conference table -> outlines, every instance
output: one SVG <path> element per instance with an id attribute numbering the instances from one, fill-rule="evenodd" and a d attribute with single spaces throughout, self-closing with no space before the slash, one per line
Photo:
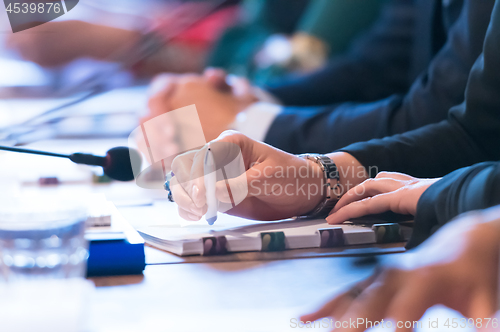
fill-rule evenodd
<path id="1" fill-rule="evenodd" d="M 330 256 L 326 249 L 324 257 L 287 259 L 261 259 L 248 252 L 242 260 L 229 258 L 224 262 L 184 262 L 147 265 L 143 276 L 100 277 L 91 279 L 96 285 L 90 312 L 92 331 L 159 331 L 192 332 L 229 331 L 233 332 L 310 331 L 331 331 L 332 321 L 322 321 L 313 327 L 299 324 L 299 317 L 318 308 L 338 293 L 347 289 L 354 283 L 371 275 L 375 269 L 374 260 L 363 257 Z M 461 315 L 442 306 L 434 306 L 419 321 L 423 327 L 415 330 L 442 332 L 454 330 L 444 326 L 445 320 L 460 319 Z M 146 248 L 147 258 L 165 254 L 152 248 Z M 390 260 L 401 254 L 383 255 L 383 260 Z M 396 250 L 397 245 L 379 245 L 390 250 Z M 438 321 L 438 327 L 430 327 L 429 323 Z M 376 329 L 372 331 L 393 331 L 393 329 Z M 468 327 L 460 331 L 475 331 Z"/>
<path id="2" fill-rule="evenodd" d="M 211 263 L 156 264 L 147 266 L 142 276 L 106 277 L 92 278 L 96 285 L 91 314 L 92 326 L 99 331 L 283 331 L 296 330 L 297 318 L 320 305 L 334 294 L 356 281 L 366 277 L 372 272 L 374 266 L 354 266 L 354 258 L 342 257 L 293 259 L 269 261 L 242 261 Z M 314 329 L 320 331 L 330 329 Z"/>
<path id="3" fill-rule="evenodd" d="M 198 256 L 183 258 L 146 245 L 145 251 L 147 265 L 143 275 L 101 277 L 89 279 L 95 283 L 95 291 L 89 296 L 90 302 L 87 307 L 89 331 L 208 331 L 282 331 L 295 330 L 293 319 L 317 307 L 330 298 L 333 294 L 370 275 L 374 267 L 373 261 L 362 262 L 366 248 L 351 248 L 347 253 L 340 249 L 295 250 L 271 253 L 243 253 L 218 256 Z M 89 180 L 90 171 L 85 166 L 75 165 L 63 159 L 9 153 L 3 152 L 0 171 L 3 190 L 16 194 L 53 196 L 55 200 L 59 197 L 79 197 L 91 193 L 101 193 L 118 206 L 146 201 L 166 201 L 166 192 L 161 189 L 147 189 L 139 187 L 133 182 L 123 183 L 117 182 L 97 184 Z M 111 147 L 126 144 L 126 141 L 113 139 L 89 140 L 56 139 L 39 141 L 27 147 L 62 153 L 81 151 L 101 154 Z M 39 185 L 36 177 L 48 175 L 58 176 L 62 182 L 58 185 Z M 381 253 L 399 252 L 403 250 L 401 243 L 380 248 Z M 142 218 L 128 221 L 134 226 L 139 227 Z M 154 216 L 155 204 L 145 207 Z"/>
<path id="4" fill-rule="evenodd" d="M 302 249 L 279 252 L 251 252 L 214 256 L 196 256 L 180 257 L 149 246 L 145 247 L 147 265 L 143 275 L 100 277 L 91 278 L 96 287 L 90 297 L 89 312 L 89 331 L 207 331 L 293 331 L 299 316 L 318 307 L 336 293 L 371 274 L 375 266 L 374 252 L 390 258 L 390 254 L 404 251 L 402 243 L 377 245 L 376 251 L 371 246 L 360 246 L 345 248 Z M 96 184 L 73 183 L 50 186 L 27 185 L 22 188 L 26 194 L 42 193 L 48 195 L 69 197 L 74 194 L 102 193 L 117 205 L 123 206 L 125 200 L 130 204 L 136 199 L 165 200 L 165 192 L 139 188 L 133 183 Z M 151 209 L 150 214 L 156 214 L 154 205 L 141 207 L 142 211 Z M 141 220 L 131 218 L 129 222 L 136 227 L 140 227 Z M 118 207 L 123 212 L 126 207 Z M 143 213 L 145 220 L 148 214 Z M 328 331 L 324 328 L 317 331 Z"/>
<path id="5" fill-rule="evenodd" d="M 298 317 L 319 307 L 336 293 L 369 276 L 376 267 L 374 253 L 383 255 L 385 260 L 402 254 L 404 243 L 386 245 L 378 245 L 375 251 L 368 248 L 295 250 L 279 253 L 251 253 L 233 254 L 215 257 L 200 257 L 182 258 L 148 246 L 146 250 L 147 265 L 143 275 L 101 277 L 89 279 L 96 285 L 87 307 L 88 331 L 151 331 L 198 332 L 223 331 L 240 332 L 307 330 L 312 329 L 298 326 Z M 94 184 L 88 181 L 88 170 L 81 166 L 76 166 L 65 160 L 55 160 L 39 156 L 28 156 L 3 153 L 0 168 L 0 180 L 4 191 L 58 195 L 78 194 L 92 192 L 101 192 L 118 205 L 125 200 L 136 199 L 166 200 L 165 191 L 140 188 L 133 183 Z M 126 138 L 117 139 L 62 139 L 39 141 L 29 147 L 64 153 L 79 152 L 103 153 L 110 147 L 127 144 Z M 57 175 L 62 181 L 61 185 L 44 187 L 38 185 L 37 176 Z M 457 313 L 439 307 L 429 310 L 425 317 L 461 317 Z M 134 96 L 133 103 L 129 103 L 131 114 L 141 102 Z M 330 327 L 317 325 L 314 331 L 329 331 Z M 103 106 L 104 101 L 93 103 L 95 109 Z M 115 114 L 124 114 L 124 109 L 114 109 Z M 445 329 L 425 329 L 421 331 L 448 331 Z M 106 104 L 117 108 L 109 99 Z M 90 109 L 85 105 L 78 105 L 82 109 Z M 130 97 L 130 90 L 125 95 Z"/>
<path id="6" fill-rule="evenodd" d="M 213 256 L 196 256 L 183 258 L 149 246 L 145 248 L 147 267 L 142 275 L 99 277 L 89 279 L 95 284 L 95 289 L 89 296 L 89 302 L 85 308 L 86 312 L 88 332 L 113 331 L 141 331 L 208 332 L 212 331 L 251 332 L 310 330 L 299 324 L 298 317 L 317 308 L 336 294 L 358 281 L 368 277 L 375 270 L 377 256 L 387 261 L 404 252 L 404 243 L 342 248 L 304 249 L 279 252 L 253 252 Z M 163 190 L 143 189 L 132 183 L 95 184 L 79 180 L 70 181 L 76 169 L 85 172 L 85 168 L 63 161 L 37 156 L 33 159 L 23 155 L 3 154 L 0 172 L 5 177 L 1 182 L 5 190 L 15 193 L 51 195 L 56 198 L 91 193 L 102 193 L 116 205 L 133 204 L 134 200 L 166 200 L 166 195 Z M 82 144 L 93 144 L 96 148 L 89 151 L 103 151 L 119 143 L 114 140 L 100 141 L 55 140 L 38 142 L 30 146 L 35 148 L 46 147 L 57 152 L 79 151 Z M 47 170 L 51 170 L 67 181 L 55 186 L 40 186 L 31 178 L 40 173 L 46 174 Z M 426 316 L 447 318 L 460 317 L 457 313 L 440 308 L 430 310 Z M 19 178 L 6 182 L 5 175 L 13 172 L 14 167 L 28 178 Z M 315 327 L 314 331 L 330 331 L 330 326 L 326 322 Z M 445 329 L 422 329 L 421 331 L 448 331 Z M 136 221 L 131 220 L 132 226 L 139 227 Z"/>

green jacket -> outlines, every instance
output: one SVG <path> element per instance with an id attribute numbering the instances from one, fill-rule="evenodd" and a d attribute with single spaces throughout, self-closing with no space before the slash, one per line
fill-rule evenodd
<path id="1" fill-rule="evenodd" d="M 207 63 L 208 66 L 223 68 L 232 74 L 246 76 L 258 84 L 265 84 L 272 80 L 289 73 L 286 69 L 275 66 L 263 69 L 256 66 L 254 60 L 256 54 L 263 46 L 268 37 L 274 34 L 280 34 L 291 35 L 298 32 L 303 32 L 320 39 L 327 45 L 330 57 L 341 53 L 347 49 L 353 39 L 372 24 L 379 15 L 379 9 L 385 0 L 246 0 L 242 5 L 241 16 L 238 24 L 226 31 L 216 45 Z"/>

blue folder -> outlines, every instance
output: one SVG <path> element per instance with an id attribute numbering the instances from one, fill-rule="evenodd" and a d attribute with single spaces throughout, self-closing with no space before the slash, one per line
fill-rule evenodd
<path id="1" fill-rule="evenodd" d="M 143 273 L 146 264 L 145 262 L 144 241 L 134 228 L 123 218 L 115 208 L 112 221 L 114 227 L 118 227 L 121 231 L 117 233 L 116 231 L 112 232 L 103 231 L 102 233 L 85 234 L 89 242 L 89 256 L 87 264 L 87 277 L 100 276 L 134 275 Z"/>

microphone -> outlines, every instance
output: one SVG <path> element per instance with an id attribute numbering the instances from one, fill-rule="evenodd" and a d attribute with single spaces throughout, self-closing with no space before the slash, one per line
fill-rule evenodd
<path id="1" fill-rule="evenodd" d="M 14 152 L 48 156 L 62 158 L 66 158 L 77 164 L 83 164 L 93 166 L 99 166 L 103 168 L 104 173 L 111 178 L 120 181 L 130 181 L 134 179 L 134 174 L 133 169 L 141 170 L 142 159 L 140 154 L 137 150 L 126 147 L 115 147 L 106 152 L 106 156 L 98 156 L 90 154 L 80 153 L 74 153 L 69 155 L 43 151 L 18 148 L 4 146 L 0 146 L 0 150 Z"/>

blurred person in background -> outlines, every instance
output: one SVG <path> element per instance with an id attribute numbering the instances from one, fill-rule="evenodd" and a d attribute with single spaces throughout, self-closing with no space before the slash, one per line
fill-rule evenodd
<path id="1" fill-rule="evenodd" d="M 244 23 L 235 25 L 224 33 L 209 58 L 206 66 L 222 68 L 230 74 L 246 77 L 255 84 L 266 84 L 280 79 L 288 74 L 300 75 L 322 67 L 329 58 L 345 52 L 354 39 L 368 30 L 379 16 L 381 7 L 387 0 L 366 1 L 362 0 L 310 0 L 302 3 L 283 0 L 248 0 L 243 2 Z M 294 9 L 300 6 L 300 10 Z"/>
<path id="2" fill-rule="evenodd" d="M 361 0 L 298 0 L 293 2 L 282 0 L 245 0 L 209 1 L 186 1 L 173 8 L 166 6 L 164 15 L 153 14 L 160 19 L 154 19 L 148 33 L 153 34 L 162 46 L 155 52 L 134 65 L 133 71 L 140 76 L 149 76 L 163 72 L 200 72 L 207 65 L 225 68 L 228 72 L 246 76 L 261 83 L 293 71 L 301 73 L 317 68 L 323 64 L 327 57 L 343 52 L 353 38 L 370 26 L 378 16 L 382 0 L 365 1 Z M 46 67 L 60 66 L 81 57 L 88 57 L 100 60 L 121 60 L 112 58 L 119 49 L 134 50 L 147 32 L 130 30 L 72 20 L 73 21 L 50 22 L 26 32 L 12 35 L 7 45 L 20 53 L 22 57 Z M 187 21 L 197 22 L 170 40 L 172 31 L 176 31 Z M 275 55 L 277 47 L 279 52 L 284 47 L 287 56 Z M 48 34 L 34 34 L 37 30 Z"/>
<path id="3" fill-rule="evenodd" d="M 142 60 L 133 64 L 132 70 L 139 76 L 147 76 L 164 71 L 181 72 L 200 70 L 211 47 L 224 31 L 236 21 L 239 0 L 213 2 L 206 1 L 170 2 L 166 1 L 162 14 L 152 12 L 150 18 L 146 18 L 145 27 L 141 30 L 129 30 L 106 25 L 77 20 L 49 22 L 33 28 L 13 34 L 7 39 L 7 47 L 16 51 L 25 59 L 36 63 L 44 67 L 59 67 L 79 58 L 88 58 L 115 62 L 126 61 L 128 55 L 143 52 L 143 41 L 147 38 L 151 40 L 154 53 L 138 54 Z M 136 5 L 141 6 L 139 1 Z"/>
<path id="4" fill-rule="evenodd" d="M 472 66 L 481 52 L 494 1 L 454 0 L 450 1 L 432 0 L 394 0 L 385 5 L 377 22 L 365 33 L 358 37 L 348 51 L 330 59 L 326 66 L 310 74 L 261 88 L 254 87 L 246 79 L 226 77 L 224 71 L 209 69 L 202 75 L 166 75 L 158 79 L 163 81 L 164 89 L 156 89 L 150 100 L 150 112 L 145 121 L 165 112 L 192 104 L 196 105 L 207 141 L 216 138 L 223 130 L 234 129 L 254 139 L 262 141 L 291 153 L 316 152 L 325 153 L 356 142 L 402 133 L 444 120 L 450 107 L 463 102 L 467 79 Z M 228 79 L 233 82 L 227 86 Z"/>

